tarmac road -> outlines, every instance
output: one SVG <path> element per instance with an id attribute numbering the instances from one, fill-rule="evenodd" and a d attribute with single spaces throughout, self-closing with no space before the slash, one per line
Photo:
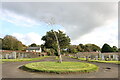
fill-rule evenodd
<path id="1" fill-rule="evenodd" d="M 30 72 L 24 71 L 18 68 L 21 66 L 28 63 L 34 62 L 49 61 L 58 61 L 54 58 L 56 57 L 47 57 L 41 60 L 35 61 L 16 62 L 6 62 L 2 64 L 2 77 L 5 78 L 118 78 L 118 65 L 114 64 L 103 63 L 99 63 L 91 62 L 91 63 L 99 66 L 100 67 L 98 71 L 97 72 L 83 73 L 77 73 L 61 74 L 50 73 L 34 72 Z M 74 59 L 67 57 L 63 56 L 63 61 L 67 61 L 80 62 L 85 62 L 87 61 L 82 61 L 75 59 Z M 107 67 L 112 68 L 110 69 L 104 69 Z"/>

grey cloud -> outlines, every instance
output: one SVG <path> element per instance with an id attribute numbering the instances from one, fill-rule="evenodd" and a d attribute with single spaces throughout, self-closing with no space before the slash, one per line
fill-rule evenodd
<path id="1" fill-rule="evenodd" d="M 87 34 L 93 30 L 94 29 L 103 25 L 105 25 L 107 20 L 112 20 L 117 19 L 117 3 L 108 2 L 106 3 L 88 2 L 87 3 L 79 2 L 72 3 L 68 2 L 59 2 L 57 3 L 53 2 L 48 3 L 50 2 L 41 3 L 43 2 L 24 2 L 14 3 L 10 2 L 6 3 L 8 2 L 2 4 L 2 8 L 7 10 L 12 11 L 18 14 L 29 17 L 36 20 L 37 21 L 45 20 L 46 21 L 51 19 L 51 17 L 54 17 L 56 25 L 57 24 L 62 24 L 64 27 L 67 33 L 73 40 L 76 39 L 85 34 Z"/>

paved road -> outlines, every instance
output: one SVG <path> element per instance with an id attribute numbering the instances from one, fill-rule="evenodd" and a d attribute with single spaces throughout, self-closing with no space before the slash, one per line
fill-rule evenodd
<path id="1" fill-rule="evenodd" d="M 92 61 L 92 63 L 97 65 L 101 68 L 96 72 L 87 73 L 83 73 L 81 74 L 82 73 L 78 73 L 62 74 L 49 73 L 35 72 L 29 72 L 18 69 L 18 67 L 19 67 L 25 64 L 33 62 L 44 61 L 56 61 L 55 58 L 56 57 L 47 57 L 49 58 L 45 58 L 41 60 L 35 61 L 19 62 L 7 62 L 3 63 L 2 68 L 2 75 L 3 73 L 2 77 L 5 78 L 118 78 L 118 65 L 114 64 L 98 63 L 94 63 Z M 81 62 L 80 60 L 74 59 L 67 57 L 63 57 L 63 61 L 70 61 L 77 62 Z M 107 70 L 104 68 L 109 67 L 112 69 Z"/>

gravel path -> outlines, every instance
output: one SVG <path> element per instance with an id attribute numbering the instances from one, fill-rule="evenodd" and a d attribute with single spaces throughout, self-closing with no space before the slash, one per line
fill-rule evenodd
<path id="1" fill-rule="evenodd" d="M 97 72 L 85 73 L 77 73 L 61 74 L 50 73 L 34 72 L 29 72 L 18 69 L 19 67 L 25 64 L 33 62 L 49 61 L 58 61 L 54 59 L 56 58 L 54 57 L 48 57 L 41 60 L 35 61 L 17 62 L 7 62 L 3 63 L 2 68 L 2 77 L 5 78 L 118 78 L 118 65 L 114 64 L 103 63 L 99 63 L 91 62 L 92 63 L 99 66 L 100 68 Z M 75 59 L 74 59 L 67 57 L 63 56 L 63 61 L 67 61 L 78 62 L 85 62 L 87 61 L 82 61 Z M 107 67 L 112 68 L 110 69 L 104 69 Z"/>

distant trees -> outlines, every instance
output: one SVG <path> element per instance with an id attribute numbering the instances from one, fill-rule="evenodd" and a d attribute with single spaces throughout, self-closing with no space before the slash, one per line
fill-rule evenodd
<path id="1" fill-rule="evenodd" d="M 2 38 L 0 38 L 0 51 L 2 48 Z"/>
<path id="2" fill-rule="evenodd" d="M 6 35 L 2 40 L 2 49 L 7 50 L 22 50 L 23 49 L 23 45 L 21 41 L 18 40 L 14 37 L 10 35 Z"/>
<path id="3" fill-rule="evenodd" d="M 29 47 L 36 47 L 38 46 L 34 43 L 33 42 L 30 46 L 29 44 Z"/>
<path id="4" fill-rule="evenodd" d="M 106 43 L 105 43 L 102 48 L 101 51 L 102 53 L 107 52 L 113 52 L 114 51 L 113 48 L 112 48 Z"/>
<path id="5" fill-rule="evenodd" d="M 100 47 L 94 44 L 86 44 L 85 47 L 86 51 L 91 52 L 93 52 L 100 51 Z"/>
<path id="6" fill-rule="evenodd" d="M 66 50 L 70 53 L 77 53 L 78 51 L 77 47 L 79 46 L 76 45 L 70 45 L 68 49 Z"/>
<path id="7" fill-rule="evenodd" d="M 113 51 L 114 52 L 118 52 L 118 48 L 115 46 L 112 47 Z"/>
<path id="8" fill-rule="evenodd" d="M 70 45 L 67 51 L 70 53 L 84 52 L 93 52 L 100 51 L 100 47 L 94 44 L 88 44 L 82 45 L 84 44 L 81 44 L 77 45 Z"/>

